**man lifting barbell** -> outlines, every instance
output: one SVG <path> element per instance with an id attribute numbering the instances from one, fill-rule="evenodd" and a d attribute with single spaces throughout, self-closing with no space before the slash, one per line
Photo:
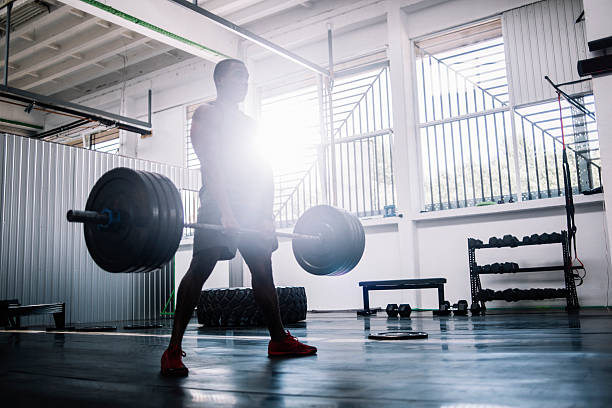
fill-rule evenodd
<path id="1" fill-rule="evenodd" d="M 192 133 L 194 149 L 201 160 L 204 186 L 200 194 L 201 204 L 197 223 L 184 223 L 183 205 L 179 191 L 170 179 L 160 174 L 120 167 L 108 171 L 99 178 L 89 194 L 84 210 L 68 210 L 67 221 L 84 223 L 83 231 L 88 251 L 98 266 L 111 273 L 153 272 L 170 262 L 180 243 L 184 227 L 196 229 L 192 263 L 179 288 L 172 338 L 169 346 L 162 358 L 162 372 L 166 375 L 187 375 L 188 371 L 182 362 L 181 340 L 203 286 L 218 260 L 231 259 L 239 248 L 251 271 L 256 301 L 264 312 L 272 339 L 269 345 L 269 355 L 307 355 L 316 353 L 316 348 L 301 344 L 283 328 L 271 270 L 271 253 L 278 247 L 277 236 L 290 238 L 297 263 L 307 272 L 319 276 L 336 276 L 348 273 L 359 263 L 365 248 L 365 232 L 358 218 L 343 210 L 326 205 L 317 205 L 306 210 L 299 218 L 292 233 L 274 231 L 272 212 L 273 182 L 270 167 L 255 155 L 254 122 L 238 110 L 238 103 L 245 97 L 248 74 L 241 61 L 227 60 L 216 67 L 215 81 L 218 87 L 218 98 L 215 103 L 203 106 L 194 115 Z"/>
<path id="2" fill-rule="evenodd" d="M 216 64 L 213 77 L 217 90 L 216 100 L 197 109 L 192 119 L 191 140 L 195 151 L 201 163 L 203 186 L 200 192 L 201 207 L 198 212 L 198 223 L 221 224 L 227 231 L 237 230 L 242 227 L 261 231 L 262 235 L 234 234 L 208 229 L 195 229 L 193 255 L 190 267 L 179 286 L 172 335 L 169 346 L 162 356 L 161 371 L 164 375 L 187 375 L 188 370 L 182 362 L 181 344 L 184 332 L 199 298 L 202 287 L 218 260 L 231 260 L 239 250 L 250 270 L 255 298 L 265 317 L 271 337 L 268 348 L 269 355 L 308 355 L 317 353 L 317 348 L 303 344 L 285 330 L 281 320 L 277 295 L 273 280 L 271 261 L 271 254 L 279 246 L 274 232 L 273 205 L 273 182 L 272 173 L 267 163 L 256 155 L 255 122 L 240 111 L 237 105 L 243 101 L 247 93 L 248 73 L 245 65 L 240 60 L 228 59 Z"/>

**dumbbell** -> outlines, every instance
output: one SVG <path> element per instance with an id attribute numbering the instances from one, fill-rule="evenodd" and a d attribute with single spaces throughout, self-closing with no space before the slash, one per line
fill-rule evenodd
<path id="1" fill-rule="evenodd" d="M 449 301 L 445 301 L 441 304 L 439 309 L 437 310 L 433 310 L 433 314 L 439 316 L 446 316 L 450 315 L 451 311 L 451 306 Z"/>
<path id="2" fill-rule="evenodd" d="M 519 241 L 515 236 L 511 235 L 504 235 L 502 240 L 504 245 L 514 247 L 518 245 Z"/>
<path id="3" fill-rule="evenodd" d="M 495 247 L 500 247 L 503 242 L 499 238 L 495 237 L 490 237 L 489 240 L 489 245 Z"/>
<path id="4" fill-rule="evenodd" d="M 551 242 L 550 239 L 550 235 L 548 233 L 544 233 L 540 235 L 540 240 L 542 244 L 547 244 Z"/>
<path id="5" fill-rule="evenodd" d="M 389 317 L 397 317 L 399 312 L 399 309 L 397 304 L 388 304 L 386 307 L 386 312 Z"/>
<path id="6" fill-rule="evenodd" d="M 500 264 L 496 262 L 496 263 L 491 264 L 490 269 L 491 273 L 500 273 L 501 269 L 501 265 Z"/>
<path id="7" fill-rule="evenodd" d="M 411 306 L 408 304 L 400 304 L 399 307 L 399 313 L 400 317 L 405 318 L 410 317 L 412 310 Z"/>
<path id="8" fill-rule="evenodd" d="M 468 248 L 481 248 L 483 245 L 483 241 L 479 240 L 480 239 L 468 238 Z"/>
<path id="9" fill-rule="evenodd" d="M 457 316 L 466 316 L 468 312 L 468 304 L 467 300 L 460 300 L 455 304 L 453 306 L 453 314 Z"/>
<path id="10" fill-rule="evenodd" d="M 531 243 L 534 244 L 539 244 L 541 243 L 539 234 L 532 234 L 530 238 Z"/>
<path id="11" fill-rule="evenodd" d="M 554 242 L 555 243 L 561 242 L 562 238 L 562 236 L 560 233 L 554 232 L 550 234 L 550 242 Z"/>

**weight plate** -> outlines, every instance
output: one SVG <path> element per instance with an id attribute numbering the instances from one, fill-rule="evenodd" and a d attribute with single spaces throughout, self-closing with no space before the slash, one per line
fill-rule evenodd
<path id="1" fill-rule="evenodd" d="M 164 187 L 164 191 L 167 197 L 170 223 L 168 233 L 164 240 L 165 251 L 161 260 L 160 267 L 167 263 L 172 259 L 178 248 L 183 234 L 183 206 L 180 194 L 170 179 L 160 174 L 152 173 L 157 178 Z"/>
<path id="2" fill-rule="evenodd" d="M 128 168 L 120 167 L 107 172 L 96 182 L 89 195 L 85 210 L 101 212 L 106 209 L 119 213 L 120 222 L 109 227 L 92 224 L 84 224 L 84 236 L 89 253 L 99 267 L 110 272 L 132 272 L 143 269 L 141 261 L 143 254 L 147 252 L 151 233 L 151 226 L 159 213 L 156 197 L 152 188 L 136 171 Z"/>
<path id="3" fill-rule="evenodd" d="M 425 332 L 380 332 L 380 333 L 368 335 L 368 339 L 375 340 L 405 340 L 424 339 L 428 338 L 428 334 Z"/>
<path id="4" fill-rule="evenodd" d="M 355 241 L 354 254 L 355 258 L 351 267 L 351 270 L 357 266 L 361 260 L 365 249 L 365 232 L 363 226 L 358 218 L 354 216 L 349 214 L 352 218 L 357 228 L 357 232 L 359 239 L 358 241 Z"/>
<path id="5" fill-rule="evenodd" d="M 152 185 L 156 193 L 158 199 L 160 211 L 159 216 L 159 229 L 156 237 L 153 243 L 150 259 L 147 268 L 151 271 L 159 268 L 164 258 L 165 253 L 167 249 L 166 241 L 170 231 L 170 204 L 165 191 L 166 186 L 161 182 L 159 178 L 155 177 L 155 173 L 143 171 L 139 171 L 141 175 L 148 178 Z"/>
<path id="6" fill-rule="evenodd" d="M 293 239 L 292 245 L 295 258 L 302 268 L 313 275 L 339 275 L 347 272 L 344 266 L 351 254 L 353 246 L 351 241 L 353 227 L 344 215 L 342 211 L 330 206 L 321 205 L 309 208 L 298 220 L 294 229 L 294 233 L 311 234 L 319 234 L 323 237 L 320 241 Z"/>
<path id="7" fill-rule="evenodd" d="M 342 270 L 339 270 L 335 275 L 340 275 L 350 272 L 358 264 L 363 254 L 365 246 L 365 234 L 361 223 L 358 218 L 349 213 L 344 211 L 344 215 L 348 223 L 350 223 L 352 233 L 349 241 L 351 245 L 351 249 Z"/>
<path id="8" fill-rule="evenodd" d="M 158 245 L 162 221 L 162 215 L 163 210 L 157 190 L 147 172 L 140 170 L 135 170 L 139 175 L 152 190 L 151 199 L 153 201 L 155 210 L 153 218 L 150 220 L 149 229 L 149 237 L 146 248 L 138 262 L 140 268 L 137 272 L 146 273 L 154 270 L 155 259 L 158 253 Z"/>

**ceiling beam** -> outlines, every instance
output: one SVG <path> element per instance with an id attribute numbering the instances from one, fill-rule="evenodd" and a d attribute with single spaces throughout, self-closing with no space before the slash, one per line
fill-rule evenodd
<path id="1" fill-rule="evenodd" d="M 9 81 L 12 85 L 21 88 L 22 84 L 17 85 L 16 79 L 21 78 L 29 74 L 34 73 L 39 74 L 47 69 L 66 64 L 66 58 L 73 54 L 78 53 L 95 54 L 97 49 L 96 47 L 114 39 L 126 30 L 118 26 L 107 28 L 96 26 L 87 31 L 87 37 L 83 36 L 77 36 L 69 39 L 61 44 L 61 47 L 56 46 L 57 49 L 52 49 L 41 51 L 34 55 L 31 60 L 27 60 L 19 64 L 21 66 L 19 70 L 9 76 Z M 129 40 L 122 41 L 128 44 Z"/>
<path id="2" fill-rule="evenodd" d="M 240 25 L 244 25 L 259 19 L 274 15 L 295 7 L 300 6 L 306 2 L 303 0 L 265 0 L 255 5 L 254 6 L 237 10 L 228 15 L 228 19 Z"/>
<path id="3" fill-rule="evenodd" d="M 186 0 L 167 0 L 170 2 L 175 3 L 204 17 L 210 21 L 228 31 L 238 35 L 243 38 L 247 39 L 251 43 L 256 44 L 282 57 L 306 68 L 312 71 L 325 76 L 329 76 L 329 71 L 282 47 L 262 37 L 204 9 Z"/>
<path id="4" fill-rule="evenodd" d="M 66 15 L 70 13 L 70 7 L 60 7 L 53 10 L 49 13 L 38 16 L 32 20 L 17 29 L 11 33 L 11 38 L 14 39 L 26 37 L 32 37 L 34 40 L 32 33 L 33 29 L 49 24 L 55 21 L 59 18 Z M 2 49 L 4 49 L 4 44 L 2 41 Z"/>
<path id="5" fill-rule="evenodd" d="M 148 38 L 140 36 L 138 40 L 130 42 L 121 37 L 109 42 L 104 43 L 97 47 L 82 53 L 80 60 L 71 58 L 49 67 L 39 72 L 40 76 L 37 80 L 26 79 L 12 83 L 12 86 L 24 89 L 32 89 L 50 81 L 57 79 L 114 56 L 131 48 L 136 47 L 150 40 Z"/>
<path id="6" fill-rule="evenodd" d="M 35 31 L 38 39 L 33 44 L 28 42 L 23 42 L 10 47 L 10 61 L 18 61 L 26 57 L 39 52 L 48 46 L 59 43 L 63 39 L 74 35 L 91 27 L 95 24 L 97 19 L 91 16 L 85 16 L 81 18 L 69 15 L 65 18 L 59 19 L 52 24 L 41 27 Z M 0 67 L 4 67 L 4 61 L 0 61 Z M 18 63 L 18 65 L 28 65 Z"/>
<path id="7" fill-rule="evenodd" d="M 294 49 L 307 44 L 327 39 L 327 24 L 331 23 L 335 35 L 367 23 L 386 17 L 387 10 L 386 1 L 362 0 L 339 8 L 330 8 L 322 12 L 314 10 L 314 15 L 301 21 L 297 24 L 285 24 L 280 28 L 271 30 L 265 33 L 266 37 L 274 40 L 285 48 Z M 250 47 L 248 55 L 255 60 L 270 56 L 269 52 L 256 47 Z"/>
<path id="8" fill-rule="evenodd" d="M 241 9 L 244 9 L 255 4 L 260 3 L 265 0 L 209 0 L 200 5 L 213 13 L 224 16 L 237 11 Z"/>
<path id="9" fill-rule="evenodd" d="M 114 59 L 105 63 L 103 67 L 93 65 L 86 67 L 55 83 L 49 82 L 42 84 L 34 90 L 37 92 L 48 95 L 53 95 L 84 83 L 94 80 L 110 73 L 120 71 L 124 69 L 124 62 L 122 56 L 118 55 Z M 133 65 L 169 51 L 174 48 L 163 44 L 158 44 L 155 48 L 142 47 L 138 47 L 136 52 L 128 55 L 126 69 Z"/>
<path id="10" fill-rule="evenodd" d="M 215 62 L 227 57 L 237 58 L 239 54 L 238 49 L 239 40 L 238 36 L 219 27 L 211 22 L 204 20 L 198 15 L 167 0 L 105 0 L 104 2 L 92 0 L 60 0 L 65 4 L 101 18 L 153 39 L 210 61 Z"/>

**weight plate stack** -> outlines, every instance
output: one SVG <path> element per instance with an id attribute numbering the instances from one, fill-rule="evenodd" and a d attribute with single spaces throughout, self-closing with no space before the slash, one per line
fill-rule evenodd
<path id="1" fill-rule="evenodd" d="M 130 272 L 143 271 L 143 261 L 151 252 L 153 243 L 151 237 L 158 227 L 159 203 L 152 186 L 137 172 L 131 169 L 120 167 L 105 173 L 96 183 L 90 193 L 85 207 L 87 211 L 101 212 L 111 210 L 119 215 L 120 219 L 118 223 L 108 226 L 92 224 L 84 224 L 84 236 L 88 250 L 97 265 L 108 272 Z"/>
<path id="2" fill-rule="evenodd" d="M 168 208 L 170 222 L 168 235 L 164 237 L 165 245 L 165 250 L 163 254 L 163 260 L 161 261 L 161 265 L 168 263 L 174 256 L 180 244 L 183 233 L 184 216 L 183 209 L 183 205 L 180 193 L 172 181 L 168 178 L 160 174 L 151 173 L 158 178 L 165 191 L 169 205 Z"/>
<path id="3" fill-rule="evenodd" d="M 148 180 L 152 186 L 155 193 L 160 210 L 157 222 L 157 233 L 152 236 L 152 249 L 143 265 L 147 271 L 151 271 L 160 267 L 163 260 L 163 255 L 166 249 L 164 244 L 169 232 L 169 205 L 162 185 L 160 184 L 158 179 L 154 177 L 152 173 L 144 171 L 139 171 L 140 175 Z"/>
<path id="4" fill-rule="evenodd" d="M 320 205 L 310 208 L 299 218 L 294 229 L 295 233 L 319 235 L 323 238 L 319 241 L 300 239 L 294 239 L 292 243 L 294 255 L 297 261 L 303 269 L 312 274 L 322 276 L 322 275 L 335 276 L 342 275 L 350 271 L 356 264 L 360 260 L 365 242 L 365 238 L 359 233 L 360 229 L 349 217 L 345 216 L 346 212 L 329 206 Z"/>

